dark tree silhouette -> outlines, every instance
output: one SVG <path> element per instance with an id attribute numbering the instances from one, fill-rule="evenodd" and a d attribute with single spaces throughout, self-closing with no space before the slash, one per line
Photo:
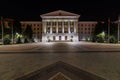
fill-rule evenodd
<path id="1" fill-rule="evenodd" d="M 27 25 L 27 26 L 24 32 L 24 34 L 30 41 L 32 39 L 32 35 L 33 33 L 31 25 Z"/>

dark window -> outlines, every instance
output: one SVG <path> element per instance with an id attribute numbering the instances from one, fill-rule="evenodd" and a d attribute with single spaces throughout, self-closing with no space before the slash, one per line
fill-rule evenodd
<path id="1" fill-rule="evenodd" d="M 80 25 L 83 26 L 83 24 Z"/>

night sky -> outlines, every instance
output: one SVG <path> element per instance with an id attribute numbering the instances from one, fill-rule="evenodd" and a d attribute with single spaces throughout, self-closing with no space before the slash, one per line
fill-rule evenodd
<path id="1" fill-rule="evenodd" d="M 28 20 L 30 21 L 35 20 L 33 21 L 41 20 L 40 15 L 46 13 L 53 11 L 59 10 L 63 10 L 71 12 L 78 14 L 80 14 L 81 15 L 80 20 L 96 20 L 94 21 L 101 20 L 106 20 L 109 16 L 111 19 L 112 20 L 116 20 L 118 16 L 120 13 L 120 3 L 118 1 L 112 0 L 113 1 L 109 0 L 98 0 L 100 1 L 96 0 L 3 0 L 1 1 L 0 2 L 0 16 L 22 20 Z"/>

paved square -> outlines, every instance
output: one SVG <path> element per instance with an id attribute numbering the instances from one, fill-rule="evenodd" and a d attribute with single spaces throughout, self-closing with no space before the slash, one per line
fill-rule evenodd
<path id="1" fill-rule="evenodd" d="M 32 52 L 23 52 L 25 53 L 19 52 L 11 52 L 5 53 L 1 52 L 0 57 L 0 80 L 13 80 L 17 78 L 32 72 L 40 69 L 50 64 L 52 64 L 58 61 L 62 61 L 66 63 L 68 63 L 83 70 L 87 71 L 94 74 L 104 78 L 108 80 L 119 80 L 120 78 L 120 52 L 101 51 L 90 51 L 92 52 L 86 51 L 80 51 L 83 50 L 90 50 L 90 45 L 91 45 L 96 48 L 95 49 L 95 50 L 100 48 L 102 51 L 102 47 L 103 45 L 107 47 L 108 48 L 103 47 L 105 49 L 103 50 L 108 50 L 109 48 L 114 49 L 114 48 L 118 50 L 119 50 L 119 45 L 111 45 L 115 47 L 111 48 L 111 46 L 102 44 L 101 45 L 89 43 L 83 44 L 84 43 L 69 43 L 71 44 L 65 43 L 58 43 L 52 44 L 54 43 L 49 43 L 43 44 L 45 43 L 40 43 L 29 46 L 31 45 L 26 44 L 26 46 L 20 45 L 19 46 L 19 51 L 20 49 L 22 50 L 21 46 L 24 47 L 23 51 L 28 51 L 28 50 Z M 10 46 L 6 46 L 8 50 L 8 48 Z M 18 49 L 16 46 L 16 51 Z M 63 52 L 58 52 L 61 50 Z M 94 48 L 91 48 L 92 49 L 94 50 Z M 27 48 L 25 47 L 28 46 Z M 81 44 L 81 46 L 79 45 Z M 15 45 L 17 46 L 19 45 Z M 13 45 L 12 47 L 14 47 Z M 73 46 L 70 46 L 71 45 Z M 4 48 L 5 50 L 5 47 Z M 28 48 L 29 47 L 31 48 Z"/>

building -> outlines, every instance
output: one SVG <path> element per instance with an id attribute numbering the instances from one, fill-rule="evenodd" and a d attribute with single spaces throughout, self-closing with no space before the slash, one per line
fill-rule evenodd
<path id="1" fill-rule="evenodd" d="M 21 21 L 22 27 L 22 31 L 24 32 L 28 24 L 29 25 L 30 25 L 32 29 L 33 33 L 33 38 L 35 42 L 40 42 L 42 38 L 42 23 L 38 21 Z"/>
<path id="2" fill-rule="evenodd" d="M 74 42 L 82 40 L 91 40 L 92 36 L 92 32 L 93 32 L 95 27 L 97 23 L 96 21 L 79 21 L 79 19 L 80 15 L 73 13 L 61 10 L 57 10 L 59 11 L 56 11 L 48 13 L 41 15 L 40 16 L 42 19 L 41 23 L 40 21 L 21 21 L 22 26 L 22 30 L 24 31 L 27 25 L 31 25 L 33 32 L 33 37 L 37 43 L 37 41 L 40 41 L 44 42 L 53 41 L 55 42 L 60 41 L 72 41 Z"/>
<path id="3" fill-rule="evenodd" d="M 80 21 L 78 25 L 78 29 L 79 33 L 78 31 L 79 40 L 92 40 L 92 36 L 93 34 L 92 33 L 94 32 L 96 24 L 97 24 L 97 21 Z"/>

